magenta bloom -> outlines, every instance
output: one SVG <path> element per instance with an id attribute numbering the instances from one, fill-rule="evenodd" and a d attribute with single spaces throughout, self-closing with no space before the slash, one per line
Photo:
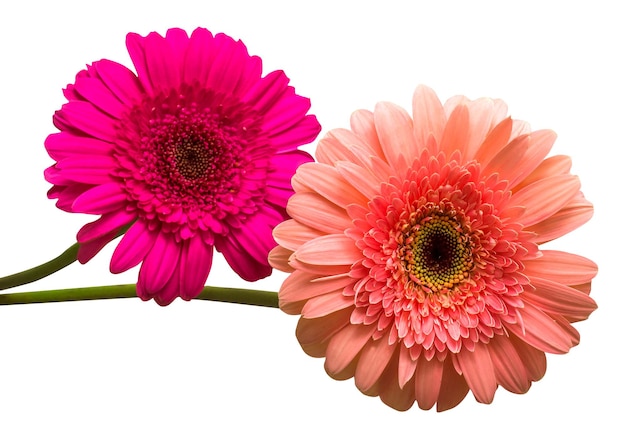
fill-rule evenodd
<path id="1" fill-rule="evenodd" d="M 169 29 L 165 37 L 153 32 L 145 37 L 132 33 L 127 36 L 127 48 L 138 74 L 111 60 L 97 61 L 77 75 L 75 83 L 63 91 L 68 101 L 54 116 L 54 124 L 61 132 L 50 135 L 45 142 L 46 149 L 56 163 L 45 171 L 45 179 L 54 185 L 47 196 L 58 199 L 57 206 L 64 211 L 102 215 L 99 219 L 82 227 L 77 236 L 80 247 L 78 258 L 84 264 L 125 228 L 129 227 L 114 252 L 110 266 L 111 272 L 120 273 L 142 263 L 137 286 L 138 295 L 145 300 L 153 298 L 161 305 L 168 305 L 178 296 L 189 301 L 201 292 L 210 271 L 214 247 L 223 254 L 232 268 L 245 280 L 254 281 L 269 275 L 268 253 L 275 245 L 271 230 L 286 218 L 285 206 L 293 191 L 289 181 L 299 165 L 313 159 L 296 147 L 313 141 L 321 129 L 315 116 L 306 114 L 310 107 L 309 99 L 296 95 L 283 71 L 275 71 L 262 78 L 262 59 L 248 54 L 244 44 L 223 34 L 213 36 L 208 30 L 199 28 L 189 36 L 181 29 Z"/>

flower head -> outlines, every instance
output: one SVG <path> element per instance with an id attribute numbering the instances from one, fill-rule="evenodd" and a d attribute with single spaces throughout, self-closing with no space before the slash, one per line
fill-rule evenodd
<path id="1" fill-rule="evenodd" d="M 356 385 L 366 395 L 378 396 L 394 409 L 407 410 L 416 401 L 421 409 L 445 410 L 456 406 L 471 390 L 478 402 L 491 403 L 498 385 L 516 393 L 524 393 L 543 376 L 546 366 L 545 353 L 565 353 L 579 342 L 579 335 L 570 323 L 585 319 L 597 306 L 588 294 L 597 266 L 581 256 L 538 247 L 569 232 L 589 220 L 594 209 L 580 191 L 580 180 L 569 173 L 570 159 L 563 155 L 545 159 L 556 137 L 550 130 L 531 132 L 527 123 L 506 117 L 507 108 L 501 100 L 454 98 L 442 105 L 432 90 L 418 86 L 413 99 L 413 118 L 397 105 L 380 103 L 373 112 L 362 110 L 353 113 L 350 130 L 335 129 L 319 142 L 316 155 L 319 162 L 303 164 L 292 179 L 296 194 L 288 201 L 287 210 L 292 218 L 273 230 L 278 245 L 270 254 L 271 264 L 290 274 L 279 291 L 280 306 L 286 313 L 301 314 L 296 333 L 304 351 L 315 357 L 325 357 L 325 371 L 336 380 L 354 377 Z"/>
<path id="2" fill-rule="evenodd" d="M 313 159 L 297 147 L 313 140 L 321 129 L 315 117 L 306 114 L 310 107 L 309 99 L 296 95 L 283 71 L 275 71 L 263 77 L 261 59 L 248 53 L 243 43 L 223 34 L 212 35 L 208 30 L 199 28 L 189 36 L 181 29 L 169 29 L 165 37 L 154 32 L 144 37 L 132 33 L 127 36 L 127 49 L 138 74 L 111 60 L 99 60 L 78 73 L 75 83 L 63 91 L 68 101 L 54 116 L 54 124 L 61 132 L 50 135 L 44 143 L 49 154 L 57 162 L 45 171 L 46 180 L 54 185 L 48 197 L 58 198 L 57 206 L 65 211 L 101 215 L 99 219 L 82 227 L 77 236 L 80 247 L 78 258 L 84 264 L 122 231 L 128 229 L 114 251 L 110 267 L 112 272 L 119 273 L 142 263 L 137 286 L 138 295 L 143 299 L 154 298 L 159 304 L 166 305 L 179 296 L 188 301 L 200 293 L 210 271 L 214 247 L 223 254 L 230 265 L 242 278 L 251 281 L 270 275 L 267 253 L 275 246 L 271 233 L 274 226 L 286 218 L 285 205 L 292 192 L 289 180 L 298 166 Z"/>

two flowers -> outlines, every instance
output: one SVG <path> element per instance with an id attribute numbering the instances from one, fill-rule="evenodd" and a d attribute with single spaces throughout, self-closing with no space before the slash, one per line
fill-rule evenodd
<path id="1" fill-rule="evenodd" d="M 565 353 L 580 340 L 571 323 L 584 319 L 596 308 L 588 292 L 598 267 L 586 258 L 560 251 L 540 250 L 540 245 L 568 233 L 590 219 L 593 208 L 580 191 L 580 181 L 569 173 L 570 159 L 564 156 L 546 157 L 556 137 L 551 131 L 531 131 L 527 123 L 509 118 L 503 101 L 455 97 L 442 104 L 432 90 L 419 86 L 414 95 L 412 115 L 392 104 L 380 103 L 373 112 L 362 110 L 353 113 L 350 129 L 331 129 L 316 147 L 316 160 L 297 148 L 314 140 L 322 128 L 309 112 L 310 100 L 297 95 L 281 70 L 262 76 L 261 60 L 248 54 L 244 44 L 199 28 L 190 35 L 173 28 L 165 36 L 128 34 L 127 46 L 137 73 L 106 59 L 91 64 L 64 92 L 68 102 L 53 117 L 59 132 L 48 136 L 45 149 L 56 162 L 44 174 L 53 187 L 48 194 L 62 210 L 101 216 L 78 231 L 79 259 L 83 264 L 122 232 L 111 261 L 111 272 L 122 272 L 141 263 L 136 294 L 165 306 L 179 296 L 189 301 L 200 293 L 208 277 L 215 247 L 242 278 L 253 281 L 271 274 L 272 267 L 291 273 L 279 291 L 279 303 L 284 312 L 301 315 L 296 332 L 305 353 L 326 358 L 325 369 L 333 379 L 352 378 L 363 393 L 379 397 L 394 409 L 408 410 L 416 401 L 420 408 L 446 410 L 458 404 L 470 390 L 479 402 L 490 403 L 498 385 L 521 394 L 545 374 L 545 353 Z"/>

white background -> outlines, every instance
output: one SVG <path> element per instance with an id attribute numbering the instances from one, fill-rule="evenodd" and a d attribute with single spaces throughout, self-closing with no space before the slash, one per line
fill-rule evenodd
<path id="1" fill-rule="evenodd" d="M 597 208 L 592 222 L 551 246 L 584 255 L 596 261 L 601 269 L 591 291 L 600 308 L 578 327 L 582 343 L 565 356 L 548 356 L 548 374 L 525 395 L 513 395 L 499 388 L 492 405 L 479 405 L 470 394 L 461 405 L 445 413 L 414 409 L 398 414 L 377 399 L 363 396 L 351 381 L 335 382 L 324 373 L 322 361 L 303 354 L 293 334 L 297 319 L 272 309 L 208 302 L 176 302 L 167 308 L 135 299 L 0 307 L 0 436 L 5 437 L 306 436 L 549 436 L 623 436 L 624 392 L 624 223 L 622 206 L 624 197 L 625 47 L 624 14 L 619 1 L 507 2 L 368 2 L 178 1 L 104 1 L 3 2 L 0 12 L 0 275 L 7 275 L 51 259 L 73 243 L 77 229 L 92 218 L 60 212 L 47 197 L 42 171 L 52 163 L 42 144 L 53 129 L 51 115 L 64 101 L 61 90 L 85 64 L 104 57 L 131 66 L 124 44 L 125 34 L 202 26 L 243 40 L 251 53 L 263 57 L 265 72 L 283 68 L 300 94 L 310 97 L 324 132 L 335 127 L 347 127 L 350 113 L 357 108 L 372 109 L 376 101 L 389 100 L 409 108 L 413 89 L 421 82 L 434 88 L 442 99 L 458 94 L 504 98 L 513 117 L 529 121 L 534 129 L 551 128 L 560 134 L 553 152 L 571 155 L 585 193 Z M 137 269 L 117 277 L 108 272 L 112 244 L 87 265 L 76 264 L 21 291 L 135 282 Z M 216 262 L 208 284 L 247 287 L 229 271 L 220 257 Z M 276 275 L 251 287 L 277 290 L 284 276 Z"/>

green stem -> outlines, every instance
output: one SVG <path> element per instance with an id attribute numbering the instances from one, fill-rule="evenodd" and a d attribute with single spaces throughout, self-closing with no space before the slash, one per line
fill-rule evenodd
<path id="1" fill-rule="evenodd" d="M 57 257 L 45 263 L 30 269 L 4 277 L 0 278 L 0 290 L 3 290 L 33 282 L 43 278 L 51 274 L 60 270 L 76 261 L 79 245 L 78 243 L 75 243 Z"/>
<path id="2" fill-rule="evenodd" d="M 136 284 L 125 284 L 127 285 L 105 286 L 41 291 L 0 294 L 0 305 L 59 302 L 121 298 L 131 298 L 136 297 Z M 278 308 L 278 296 L 276 292 L 272 292 L 234 288 L 216 287 L 206 286 L 196 299 L 271 307 Z"/>

